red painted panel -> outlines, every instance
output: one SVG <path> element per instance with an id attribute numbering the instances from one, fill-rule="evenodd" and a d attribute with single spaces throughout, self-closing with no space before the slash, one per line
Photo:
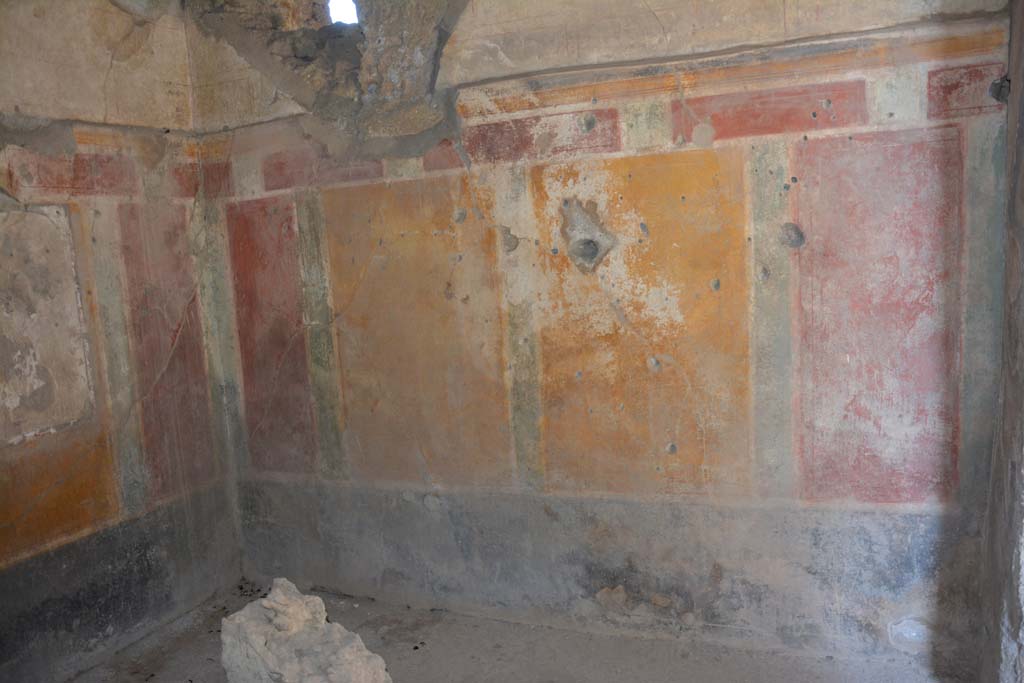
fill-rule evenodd
<path id="1" fill-rule="evenodd" d="M 26 190 L 32 191 L 33 197 L 46 196 L 48 192 L 63 195 L 107 195 L 126 196 L 136 192 L 138 184 L 133 161 L 125 156 L 102 154 L 79 154 L 72 156 L 47 156 L 16 148 L 11 151 L 8 167 L 9 185 L 19 197 Z"/>
<path id="2" fill-rule="evenodd" d="M 151 494 L 158 498 L 192 489 L 216 477 L 219 467 L 211 445 L 213 439 L 199 304 L 187 236 L 186 212 L 183 206 L 171 204 L 122 204 L 119 209 L 134 357 L 141 408 L 143 439 Z"/>
<path id="3" fill-rule="evenodd" d="M 273 190 L 312 185 L 326 185 L 378 178 L 383 177 L 383 163 L 379 160 L 358 161 L 349 163 L 318 157 L 312 149 L 300 148 L 281 151 L 268 155 L 263 164 L 265 190 Z"/>
<path id="4" fill-rule="evenodd" d="M 539 158 L 571 153 L 585 154 L 618 151 L 621 145 L 619 122 L 617 109 L 606 109 L 584 112 L 532 117 L 472 126 L 464 131 L 463 138 L 466 151 L 475 162 L 502 162 L 515 161 L 526 158 Z"/>
<path id="5" fill-rule="evenodd" d="M 850 499 L 873 502 L 915 502 L 948 497 L 956 480 L 960 320 L 959 280 L 961 240 L 962 156 L 958 130 L 952 126 L 934 129 L 880 133 L 813 140 L 797 145 L 793 168 L 800 181 L 793 188 L 795 215 L 806 236 L 806 244 L 794 253 L 799 275 L 796 322 L 798 382 L 794 403 L 804 497 L 812 499 Z"/>
<path id="6" fill-rule="evenodd" d="M 264 186 L 266 190 L 274 190 L 309 185 L 315 176 L 316 156 L 312 149 L 306 148 L 284 150 L 268 155 L 263 162 Z"/>
<path id="7" fill-rule="evenodd" d="M 215 198 L 232 195 L 233 190 L 231 164 L 226 161 L 215 162 L 210 161 L 179 164 L 173 170 L 173 176 L 175 183 L 175 195 L 179 197 L 190 198 L 197 196 L 201 181 L 205 196 L 209 198 Z"/>
<path id="8" fill-rule="evenodd" d="M 134 193 L 137 187 L 137 181 L 133 161 L 126 156 L 101 154 L 76 154 L 73 161 L 73 186 L 76 194 L 127 195 Z"/>
<path id="9" fill-rule="evenodd" d="M 299 243 L 294 206 L 287 198 L 277 197 L 229 204 L 227 214 L 239 338 L 245 391 L 246 416 L 249 432 L 249 447 L 252 464 L 258 470 L 311 472 L 315 454 L 314 423 L 302 312 L 299 261 Z"/>
<path id="10" fill-rule="evenodd" d="M 8 166 L 9 185 L 16 197 L 21 197 L 26 189 L 56 190 L 62 193 L 70 193 L 74 188 L 72 181 L 72 157 L 46 157 L 20 148 L 11 148 Z"/>
<path id="11" fill-rule="evenodd" d="M 692 141 L 695 126 L 702 123 L 710 124 L 714 131 L 714 140 L 832 128 L 865 123 L 868 119 L 864 81 L 853 81 L 816 84 L 777 89 L 706 96 L 672 102 L 673 138 Z"/>
<path id="12" fill-rule="evenodd" d="M 424 154 L 423 161 L 423 170 L 430 171 L 446 170 L 460 167 L 463 165 L 452 141 L 448 139 L 444 139 L 434 147 L 429 150 Z"/>
<path id="13" fill-rule="evenodd" d="M 72 157 L 52 157 L 34 154 L 30 152 L 25 152 L 25 156 L 33 156 L 35 160 L 35 176 L 21 177 L 26 181 L 26 185 L 49 189 L 66 190 L 70 191 L 74 189 L 72 177 Z"/>
<path id="14" fill-rule="evenodd" d="M 993 82 L 999 79 L 1007 72 L 1002 62 L 985 64 L 945 68 L 930 71 L 928 77 L 928 112 L 929 118 L 941 119 L 972 115 L 1001 109 L 1003 105 L 991 97 L 989 90 Z"/>

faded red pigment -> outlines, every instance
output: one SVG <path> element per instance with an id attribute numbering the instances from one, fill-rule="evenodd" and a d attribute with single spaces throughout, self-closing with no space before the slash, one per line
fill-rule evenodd
<path id="1" fill-rule="evenodd" d="M 185 205 L 166 203 L 138 204 L 132 203 L 119 206 L 119 215 L 126 277 L 133 357 L 141 402 L 142 435 L 145 448 L 149 490 L 154 497 L 161 498 L 191 490 L 217 477 L 219 466 L 212 449 L 213 437 L 198 292 L 187 238 Z"/>
<path id="2" fill-rule="evenodd" d="M 724 139 L 834 128 L 866 123 L 868 119 L 864 81 L 858 80 L 832 83 L 821 83 L 795 87 L 707 96 L 673 101 L 671 107 L 674 140 L 692 142 L 695 127 L 700 124 L 710 124 L 714 139 Z"/>
<path id="3" fill-rule="evenodd" d="M 230 162 L 224 161 L 206 161 L 180 164 L 173 169 L 174 188 L 176 197 L 185 198 L 192 198 L 196 197 L 201 186 L 204 196 L 208 199 L 230 196 L 233 192 L 232 171 Z"/>
<path id="4" fill-rule="evenodd" d="M 433 171 L 447 170 L 461 167 L 463 164 L 453 142 L 448 139 L 444 139 L 424 154 L 423 159 L 423 169 L 428 172 Z"/>
<path id="5" fill-rule="evenodd" d="M 586 154 L 618 151 L 621 147 L 621 137 L 618 111 L 614 109 L 602 109 L 585 112 L 537 116 L 485 124 L 468 127 L 463 133 L 463 142 L 466 152 L 474 162 L 493 163 L 531 159 L 569 154 Z"/>
<path id="6" fill-rule="evenodd" d="M 245 407 L 251 464 L 257 471 L 312 472 L 315 455 L 315 429 L 310 381 L 307 369 L 305 332 L 302 315 L 298 232 L 294 205 L 288 197 L 275 197 L 228 204 L 227 218 L 245 396 Z"/>
<path id="7" fill-rule="evenodd" d="M 267 191 L 315 185 L 327 185 L 379 178 L 384 174 L 383 162 L 379 160 L 372 160 L 343 163 L 320 157 L 310 148 L 284 150 L 268 155 L 263 163 L 264 186 Z"/>
<path id="8" fill-rule="evenodd" d="M 793 167 L 799 183 L 792 190 L 795 213 L 807 242 L 795 255 L 799 293 L 795 306 L 798 376 L 795 420 L 804 498 L 843 499 L 881 503 L 916 502 L 949 498 L 956 480 L 959 425 L 960 293 L 962 162 L 960 135 L 955 126 L 930 129 L 832 137 L 804 142 L 794 152 Z"/>
<path id="9" fill-rule="evenodd" d="M 990 96 L 990 92 L 993 82 L 1001 78 L 1006 72 L 1005 65 L 997 63 L 953 67 L 933 70 L 928 74 L 928 117 L 935 119 L 945 119 L 973 115 L 1000 110 L 1005 106 Z"/>
<path id="10" fill-rule="evenodd" d="M 38 154 L 18 148 L 12 154 L 8 169 L 9 185 L 15 193 L 25 190 L 31 190 L 83 196 L 94 195 L 129 195 L 137 192 L 139 184 L 133 160 L 129 157 L 120 155 L 83 153 L 70 156 L 50 156 Z"/>

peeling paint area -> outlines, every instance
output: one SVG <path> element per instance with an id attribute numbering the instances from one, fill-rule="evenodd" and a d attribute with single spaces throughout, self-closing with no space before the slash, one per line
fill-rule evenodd
<path id="1" fill-rule="evenodd" d="M 796 408 L 804 496 L 815 499 L 849 498 L 874 502 L 909 502 L 947 498 L 956 479 L 959 401 L 956 369 L 960 366 L 960 291 L 962 164 L 960 135 L 954 126 L 931 129 L 823 138 L 797 146 L 793 162 L 800 181 L 793 200 L 807 242 L 795 256 L 799 273 L 799 337 L 797 358 L 800 390 Z"/>
<path id="2" fill-rule="evenodd" d="M 0 442 L 18 442 L 41 432 L 55 430 L 81 419 L 92 410 L 93 399 L 86 337 L 67 215 L 62 208 L 47 208 L 37 211 L 0 213 Z"/>
<path id="3" fill-rule="evenodd" d="M 509 480 L 514 470 L 504 374 L 502 317 L 496 259 L 501 230 L 489 220 L 489 199 L 474 192 L 469 177 L 453 177 L 324 191 L 324 205 L 344 409 L 346 451 L 356 479 L 449 484 L 497 484 Z"/>
<path id="4" fill-rule="evenodd" d="M 736 150 L 698 151 L 536 167 L 530 179 L 539 227 L 543 281 L 534 296 L 542 362 L 542 448 L 548 486 L 553 489 L 648 493 L 745 489 L 749 483 L 749 327 L 742 156 Z M 609 247 L 592 269 L 577 267 L 579 243 L 597 239 L 586 234 L 607 234 Z"/>

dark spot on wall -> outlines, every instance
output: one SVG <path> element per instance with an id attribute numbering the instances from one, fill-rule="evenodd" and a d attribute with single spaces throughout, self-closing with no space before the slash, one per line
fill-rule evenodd
<path id="1" fill-rule="evenodd" d="M 803 232 L 799 226 L 791 222 L 787 222 L 782 225 L 779 240 L 782 245 L 794 249 L 802 247 L 805 242 L 805 237 Z"/>
<path id="2" fill-rule="evenodd" d="M 990 87 L 989 94 L 995 100 L 1004 104 L 1008 103 L 1011 87 L 1011 80 L 1008 75 L 1004 75 L 1003 77 L 993 82 Z"/>
<path id="3" fill-rule="evenodd" d="M 557 511 L 553 509 L 550 504 L 545 503 L 543 506 L 543 511 L 547 517 L 556 522 L 561 522 L 561 517 Z"/>
<path id="4" fill-rule="evenodd" d="M 605 229 L 597 212 L 596 202 L 590 201 L 584 204 L 577 199 L 564 199 L 561 204 L 561 214 L 562 218 L 561 233 L 569 247 L 568 254 L 573 263 L 582 273 L 591 273 L 598 267 L 606 255 L 617 243 L 616 236 Z M 555 248 L 552 253 L 558 253 Z"/>
<path id="5" fill-rule="evenodd" d="M 652 605 L 678 615 L 694 612 L 695 607 L 695 591 L 692 578 L 687 576 L 667 575 L 641 569 L 633 556 L 627 556 L 622 560 L 605 562 L 590 556 L 581 558 L 577 552 L 568 557 L 570 563 L 581 566 L 581 574 L 578 584 L 583 597 L 593 599 L 604 607 L 607 611 L 627 613 L 643 606 Z"/>
<path id="6" fill-rule="evenodd" d="M 570 248 L 573 255 L 580 259 L 583 259 L 589 262 L 594 260 L 597 256 L 599 252 L 599 245 L 595 240 L 587 238 L 573 243 Z"/>
<path id="7" fill-rule="evenodd" d="M 511 229 L 507 226 L 501 225 L 499 229 L 501 233 L 502 241 L 502 248 L 506 253 L 510 253 L 516 250 L 519 245 L 521 238 L 512 233 Z"/>
<path id="8" fill-rule="evenodd" d="M 781 625 L 776 628 L 776 634 L 783 643 L 788 646 L 797 649 L 805 649 L 814 645 L 820 642 L 822 638 L 821 629 L 818 625 L 807 622 L 795 624 L 785 624 Z"/>

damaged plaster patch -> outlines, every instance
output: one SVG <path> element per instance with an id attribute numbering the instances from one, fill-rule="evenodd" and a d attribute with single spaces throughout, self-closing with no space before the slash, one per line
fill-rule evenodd
<path id="1" fill-rule="evenodd" d="M 597 205 L 594 201 L 589 201 L 584 204 L 577 198 L 562 200 L 561 209 L 561 233 L 568 246 L 567 251 L 570 259 L 582 273 L 593 273 L 608 253 L 618 243 L 615 235 L 605 229 L 598 214 Z"/>
<path id="2" fill-rule="evenodd" d="M 78 420 L 90 410 L 93 398 L 84 323 L 68 221 L 65 210 L 56 206 L 26 211 L 0 212 L 0 443 L 18 442 L 42 432 L 55 430 Z"/>
<path id="3" fill-rule="evenodd" d="M 511 253 L 517 249 L 522 238 L 512 233 L 511 229 L 507 226 L 503 225 L 499 227 L 501 234 L 503 250 L 507 253 Z"/>
<path id="4" fill-rule="evenodd" d="M 56 122 L 23 115 L 21 114 L 0 112 L 0 150 L 9 145 L 28 148 L 43 155 L 52 156 L 68 155 L 76 152 L 76 145 L 71 124 L 66 122 Z"/>
<path id="5" fill-rule="evenodd" d="M 645 271 L 640 259 L 650 243 L 640 225 L 645 224 L 649 235 L 665 235 L 663 226 L 649 224 L 649 219 L 622 203 L 623 182 L 630 182 L 622 174 L 610 172 L 602 167 L 604 162 L 582 166 L 557 165 L 548 168 L 540 177 L 546 193 L 554 201 L 546 202 L 545 215 L 553 229 L 549 239 L 560 247 L 559 254 L 568 252 L 562 227 L 566 219 L 565 210 L 576 208 L 563 205 L 568 198 L 579 200 L 580 208 L 591 206 L 593 216 L 592 220 L 612 237 L 614 243 L 604 256 L 595 272 L 595 284 L 604 294 L 600 297 L 568 297 L 564 300 L 550 299 L 543 290 L 532 295 L 535 302 L 553 309 L 565 309 L 587 329 L 588 333 L 597 336 L 609 334 L 623 328 L 632 329 L 634 320 L 643 320 L 654 328 L 667 330 L 685 320 L 681 288 L 659 273 Z M 576 269 L 585 275 L 590 275 L 586 270 Z"/>
<path id="6" fill-rule="evenodd" d="M 37 410 L 43 410 L 53 403 L 53 384 L 51 375 L 46 367 L 40 365 L 36 349 L 24 343 L 20 344 L 0 333 L 0 372 L 5 380 L 0 386 L 0 406 L 8 411 L 14 411 L 22 407 Z"/>
<path id="7" fill-rule="evenodd" d="M 714 143 L 715 131 L 711 124 L 704 122 L 696 125 L 692 132 L 692 143 L 698 147 L 708 148 Z"/>

